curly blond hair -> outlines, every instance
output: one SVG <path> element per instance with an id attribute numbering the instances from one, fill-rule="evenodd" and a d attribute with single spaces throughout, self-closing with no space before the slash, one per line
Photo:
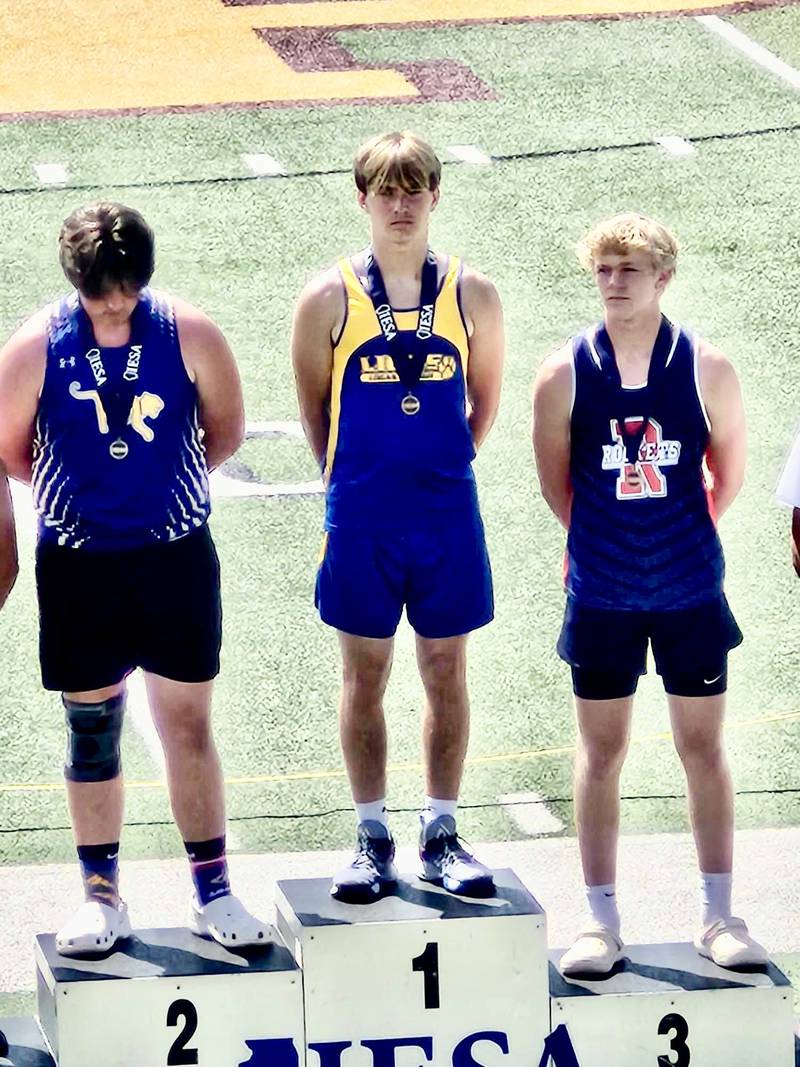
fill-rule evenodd
<path id="1" fill-rule="evenodd" d="M 605 254 L 627 255 L 633 252 L 645 252 L 650 255 L 654 269 L 675 272 L 678 249 L 677 239 L 665 225 L 639 213 L 627 212 L 601 221 L 592 226 L 579 241 L 576 250 L 578 260 L 584 268 L 591 271 L 598 256 Z"/>

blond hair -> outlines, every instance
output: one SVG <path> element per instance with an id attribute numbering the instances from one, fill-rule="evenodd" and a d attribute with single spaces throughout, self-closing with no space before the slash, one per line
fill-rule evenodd
<path id="1" fill-rule="evenodd" d="M 675 271 L 678 249 L 677 240 L 668 228 L 661 223 L 638 213 L 628 212 L 596 223 L 579 241 L 576 250 L 578 260 L 585 269 L 592 270 L 596 259 L 603 254 L 619 255 L 624 256 L 634 252 L 644 252 L 650 255 L 655 270 Z"/>
<path id="2" fill-rule="evenodd" d="M 394 187 L 410 193 L 425 189 L 433 191 L 438 188 L 441 175 L 441 163 L 430 145 L 415 134 L 407 130 L 376 135 L 360 146 L 356 152 L 353 167 L 356 186 L 364 194 L 371 192 L 379 193 Z"/>

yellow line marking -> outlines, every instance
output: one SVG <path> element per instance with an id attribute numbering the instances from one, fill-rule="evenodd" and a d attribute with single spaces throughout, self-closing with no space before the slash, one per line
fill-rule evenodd
<path id="1" fill-rule="evenodd" d="M 296 781 L 315 781 L 346 778 L 345 768 L 299 771 L 251 776 L 239 776 L 226 779 L 225 786 L 280 783 Z M 525 761 L 548 756 L 574 754 L 575 744 L 530 750 L 467 757 L 466 764 L 475 766 L 496 763 Z M 800 720 L 800 710 L 760 717 L 752 720 L 734 721 L 726 725 L 726 732 L 750 729 L 773 723 L 782 723 Z M 14 783 L 0 784 L 0 793 L 31 792 L 61 792 L 65 788 L 63 782 L 47 783 Z M 632 738 L 631 744 L 641 745 L 671 740 L 672 732 L 666 731 Z M 389 764 L 388 773 L 423 770 L 423 763 L 412 761 Z M 125 784 L 127 789 L 165 789 L 165 783 L 161 781 L 132 781 Z"/>
<path id="2" fill-rule="evenodd" d="M 43 16 L 42 0 L 18 0 L 0 5 L 0 113 L 13 114 L 231 105 L 239 103 L 377 98 L 418 97 L 417 88 L 393 68 L 297 72 L 254 31 L 272 27 L 311 28 L 388 23 L 403 26 L 460 22 L 491 22 L 509 18 L 525 21 L 570 16 L 607 16 L 661 12 L 667 9 L 688 12 L 728 7 L 730 0 L 365 0 L 225 7 L 221 0 L 154 0 L 136 7 L 136 32 L 122 32 L 119 0 L 57 4 L 57 15 Z"/>

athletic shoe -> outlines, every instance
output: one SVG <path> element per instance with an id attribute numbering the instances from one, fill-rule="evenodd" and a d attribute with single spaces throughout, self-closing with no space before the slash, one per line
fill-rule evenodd
<path id="1" fill-rule="evenodd" d="M 457 834 L 455 819 L 450 815 L 442 815 L 427 823 L 423 821 L 420 836 L 419 851 L 421 866 L 420 878 L 441 886 L 452 893 L 475 897 L 487 897 L 493 895 L 495 887 L 492 872 L 472 855 L 465 850 Z"/>
<path id="2" fill-rule="evenodd" d="M 274 927 L 259 920 L 250 914 L 238 898 L 230 893 L 201 906 L 195 895 L 192 900 L 188 924 L 190 930 L 196 934 L 211 938 L 225 947 L 235 949 L 257 946 L 266 948 L 277 941 L 277 935 Z"/>
<path id="3" fill-rule="evenodd" d="M 592 923 L 581 932 L 573 944 L 562 956 L 559 962 L 561 973 L 566 977 L 600 977 L 608 975 L 613 969 L 615 965 L 624 955 L 624 944 L 616 932 L 600 923 Z"/>
<path id="4" fill-rule="evenodd" d="M 694 941 L 695 947 L 700 955 L 709 959 L 717 965 L 724 968 L 763 966 L 768 963 L 769 957 L 765 949 L 750 936 L 745 922 L 741 918 L 731 917 L 715 921 L 699 933 Z"/>
<path id="5" fill-rule="evenodd" d="M 330 893 L 336 899 L 346 903 L 360 904 L 372 902 L 393 889 L 397 881 L 397 872 L 394 864 L 395 846 L 394 841 L 387 827 L 375 820 L 365 820 L 358 825 L 356 851 L 352 862 L 332 879 Z"/>
<path id="6" fill-rule="evenodd" d="M 84 902 L 75 914 L 55 935 L 56 951 L 63 956 L 72 956 L 88 954 L 103 954 L 110 950 L 118 940 L 131 936 L 131 927 L 126 904 L 120 900 L 115 908 L 96 900 L 89 900 Z"/>

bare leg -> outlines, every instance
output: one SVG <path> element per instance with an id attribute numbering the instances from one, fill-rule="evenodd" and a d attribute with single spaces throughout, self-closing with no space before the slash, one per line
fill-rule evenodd
<path id="1" fill-rule="evenodd" d="M 469 704 L 466 679 L 466 653 L 467 635 L 441 639 L 429 639 L 416 635 L 417 661 L 427 697 L 423 729 L 427 792 L 430 797 L 455 800 L 458 796 L 469 737 Z"/>
<path id="2" fill-rule="evenodd" d="M 619 831 L 619 778 L 629 742 L 633 697 L 611 700 L 590 700 L 576 697 L 578 736 L 574 781 L 576 825 L 586 886 L 610 884 L 616 882 L 616 862 Z"/>
<path id="3" fill-rule="evenodd" d="M 100 782 L 84 782 L 66 781 L 66 792 L 76 846 L 105 844 L 120 841 L 124 806 L 123 779 L 120 775 L 112 779 Z M 120 682 L 115 685 L 92 691 L 63 693 L 66 698 L 77 703 L 99 703 L 118 695 L 124 688 L 124 683 Z"/>
<path id="4" fill-rule="evenodd" d="M 178 682 L 146 671 L 145 680 L 153 719 L 164 749 L 170 798 L 176 822 L 184 841 L 205 841 L 220 837 L 225 833 L 224 787 L 220 762 L 213 738 L 210 719 L 213 682 L 189 683 Z"/>
<path id="5" fill-rule="evenodd" d="M 690 817 L 701 871 L 708 874 L 730 872 L 732 868 L 733 848 L 733 789 L 722 738 L 722 731 L 725 708 L 725 696 L 687 697 L 667 695 L 676 747 L 686 772 Z"/>
<path id="6" fill-rule="evenodd" d="M 383 698 L 391 669 L 394 643 L 393 638 L 381 639 L 366 638 L 338 632 L 343 664 L 343 682 L 340 707 L 340 738 L 353 798 L 356 803 L 368 803 L 386 796 L 386 775 L 387 743 L 383 704 Z"/>

